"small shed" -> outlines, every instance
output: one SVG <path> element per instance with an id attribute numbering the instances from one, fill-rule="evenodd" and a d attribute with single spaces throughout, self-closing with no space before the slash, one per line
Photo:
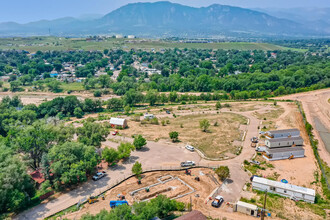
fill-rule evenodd
<path id="1" fill-rule="evenodd" d="M 149 120 L 154 118 L 155 116 L 154 115 L 149 113 L 145 113 L 144 115 L 144 119 Z"/>
<path id="2" fill-rule="evenodd" d="M 300 135 L 300 131 L 297 129 L 285 129 L 281 130 L 274 130 L 266 132 L 266 137 L 271 138 L 283 138 L 299 136 Z"/>
<path id="3" fill-rule="evenodd" d="M 126 128 L 127 126 L 127 121 L 126 119 L 118 118 L 112 118 L 111 117 L 110 122 L 111 127 L 117 127 Z"/>
<path id="4" fill-rule="evenodd" d="M 299 146 L 303 145 L 303 141 L 304 142 L 301 136 L 297 136 L 295 137 L 280 138 L 276 138 L 266 139 L 265 141 L 265 145 L 269 148 L 274 148 L 289 147 L 294 145 Z"/>
<path id="5" fill-rule="evenodd" d="M 261 191 L 265 191 L 283 196 L 296 199 L 298 200 L 302 200 L 310 203 L 314 203 L 315 199 L 315 190 L 313 189 L 298 186 L 294 185 L 271 180 L 264 178 L 258 177 L 254 177 L 252 181 L 252 185 L 253 189 L 259 190 Z"/>
<path id="6" fill-rule="evenodd" d="M 265 151 L 264 158 L 270 161 L 286 159 L 301 158 L 305 157 L 304 156 L 304 153 L 305 151 L 303 147 L 286 147 L 282 148 L 271 148 L 273 149 L 267 148 Z"/>
<path id="7" fill-rule="evenodd" d="M 257 217 L 258 215 L 258 207 L 255 205 L 247 203 L 240 201 L 239 201 L 235 204 L 234 209 L 235 212 L 239 212 L 252 216 Z"/>

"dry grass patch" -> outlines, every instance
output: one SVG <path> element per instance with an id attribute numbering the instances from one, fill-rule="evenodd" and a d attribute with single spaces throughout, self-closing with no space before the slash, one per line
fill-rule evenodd
<path id="1" fill-rule="evenodd" d="M 148 140 L 152 140 L 156 141 L 160 139 L 169 139 L 169 132 L 174 131 L 179 132 L 179 139 L 181 142 L 188 143 L 200 149 L 207 157 L 216 158 L 223 157 L 226 153 L 231 155 L 236 153 L 239 146 L 234 146 L 234 140 L 241 140 L 243 133 L 244 132 L 239 129 L 241 124 L 247 124 L 247 119 L 240 115 L 232 113 L 222 113 L 218 114 L 197 114 L 193 115 L 179 116 L 176 118 L 165 118 L 159 119 L 160 123 L 162 120 L 169 121 L 163 127 L 161 122 L 159 125 L 143 124 L 139 122 L 129 121 L 129 128 L 121 131 L 122 135 L 130 136 L 136 134 L 141 134 Z M 211 125 L 206 133 L 202 131 L 199 123 L 202 119 L 208 119 Z M 218 126 L 214 126 L 216 122 Z"/>

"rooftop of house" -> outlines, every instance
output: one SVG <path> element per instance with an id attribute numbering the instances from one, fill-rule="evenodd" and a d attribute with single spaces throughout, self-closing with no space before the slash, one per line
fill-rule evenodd
<path id="1" fill-rule="evenodd" d="M 282 130 L 276 130 L 268 131 L 268 133 L 273 134 L 289 133 L 292 132 L 300 132 L 299 129 L 284 129 Z"/>
<path id="2" fill-rule="evenodd" d="M 190 212 L 189 213 L 182 216 L 176 219 L 179 220 L 207 220 L 207 217 L 202 213 L 199 211 L 195 210 Z"/>
<path id="3" fill-rule="evenodd" d="M 284 183 L 277 181 L 270 180 L 265 178 L 258 177 L 254 177 L 252 181 L 252 183 L 257 183 L 261 184 L 275 187 L 284 189 L 293 191 L 302 193 L 303 194 L 312 195 L 310 196 L 315 196 L 315 190 L 313 189 L 302 187 L 290 184 Z"/>
<path id="4" fill-rule="evenodd" d="M 304 150 L 304 148 L 302 147 L 282 147 L 278 148 L 266 149 L 266 151 L 268 154 L 279 153 L 290 152 L 294 152 Z"/>
<path id="5" fill-rule="evenodd" d="M 274 142 L 285 141 L 299 141 L 303 140 L 301 136 L 296 136 L 294 137 L 278 138 L 267 139 L 266 141 L 269 141 L 270 143 Z"/>

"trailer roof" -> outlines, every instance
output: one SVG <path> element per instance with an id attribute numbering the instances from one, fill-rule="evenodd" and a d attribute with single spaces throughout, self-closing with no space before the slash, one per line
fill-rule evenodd
<path id="1" fill-rule="evenodd" d="M 293 137 L 280 138 L 276 138 L 266 139 L 270 142 L 274 142 L 287 141 L 296 141 L 303 140 L 301 136 L 297 136 Z"/>
<path id="2" fill-rule="evenodd" d="M 255 176 L 252 181 L 253 183 L 257 183 L 265 185 L 272 186 L 279 188 L 280 188 L 297 192 L 304 194 L 311 195 L 311 196 L 315 196 L 315 190 L 313 189 L 302 187 L 290 184 L 286 184 L 281 182 L 270 180 L 265 178 L 257 177 Z"/>
<path id="3" fill-rule="evenodd" d="M 120 125 L 124 125 L 126 119 L 118 118 L 111 118 L 110 120 L 110 124 Z"/>
<path id="4" fill-rule="evenodd" d="M 284 129 L 280 130 L 276 130 L 268 131 L 268 133 L 275 134 L 285 133 L 294 132 L 300 132 L 300 130 L 298 129 Z"/>
<path id="5" fill-rule="evenodd" d="M 304 148 L 302 147 L 282 147 L 278 148 L 270 148 L 272 149 L 267 148 L 266 151 L 268 154 L 277 153 L 285 152 L 289 152 L 304 151 Z"/>
<path id="6" fill-rule="evenodd" d="M 236 204 L 239 206 L 245 207 L 250 209 L 252 210 L 256 210 L 259 208 L 255 205 L 251 204 L 241 201 L 238 201 Z"/>

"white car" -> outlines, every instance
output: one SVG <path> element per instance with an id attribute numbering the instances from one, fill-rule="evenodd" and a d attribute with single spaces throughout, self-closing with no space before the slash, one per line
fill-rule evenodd
<path id="1" fill-rule="evenodd" d="M 181 167 L 186 167 L 195 166 L 195 162 L 193 161 L 184 161 L 186 162 L 181 162 Z"/>
<path id="2" fill-rule="evenodd" d="M 190 145 L 186 145 L 185 149 L 186 148 L 188 150 L 193 152 L 194 151 L 194 147 L 193 147 Z"/>
<path id="3" fill-rule="evenodd" d="M 103 170 L 102 172 L 98 172 L 91 178 L 95 181 L 96 181 L 104 177 L 106 174 Z"/>

